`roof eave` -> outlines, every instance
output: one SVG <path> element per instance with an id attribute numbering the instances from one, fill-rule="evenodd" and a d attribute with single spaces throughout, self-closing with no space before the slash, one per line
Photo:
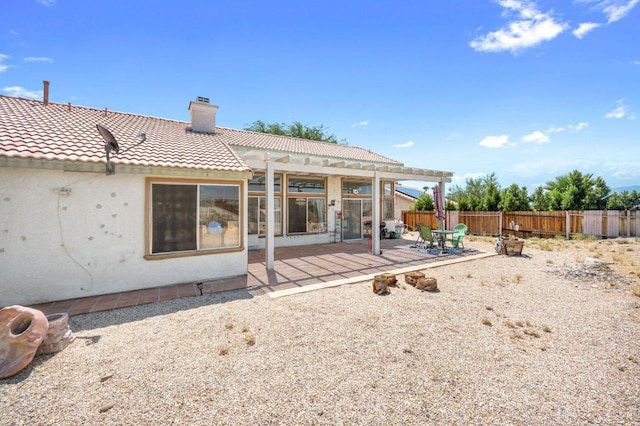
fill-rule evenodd
<path id="1" fill-rule="evenodd" d="M 205 178 L 218 178 L 237 179 L 244 180 L 249 179 L 253 176 L 253 172 L 249 167 L 237 170 L 231 169 L 224 169 L 173 167 L 149 166 L 144 165 L 122 164 L 116 164 L 116 173 L 182 177 Z M 22 168 L 56 170 L 70 172 L 105 173 L 105 163 L 101 162 L 71 161 L 29 158 L 24 158 L 0 156 L 0 167 L 13 168 Z"/>

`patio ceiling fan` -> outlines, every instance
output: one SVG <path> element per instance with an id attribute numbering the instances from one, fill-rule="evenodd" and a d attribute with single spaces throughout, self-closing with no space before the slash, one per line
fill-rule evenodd
<path id="1" fill-rule="evenodd" d="M 115 175 L 115 164 L 111 163 L 111 152 L 114 155 L 122 154 L 139 145 L 146 141 L 146 134 L 143 132 L 139 133 L 138 136 L 141 140 L 136 144 L 120 152 L 120 147 L 118 143 L 112 133 L 104 126 L 100 124 L 96 124 L 97 129 L 103 138 L 105 143 L 104 148 L 106 155 L 106 175 Z"/>

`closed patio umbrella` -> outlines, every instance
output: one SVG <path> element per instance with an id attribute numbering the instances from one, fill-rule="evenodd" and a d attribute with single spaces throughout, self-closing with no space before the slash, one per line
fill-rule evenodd
<path id="1" fill-rule="evenodd" d="M 444 203 L 443 195 L 439 185 L 433 186 L 433 195 L 435 206 L 435 213 L 436 217 L 441 224 L 444 221 L 446 217 Z M 441 225 L 440 227 L 442 228 L 445 226 Z"/>

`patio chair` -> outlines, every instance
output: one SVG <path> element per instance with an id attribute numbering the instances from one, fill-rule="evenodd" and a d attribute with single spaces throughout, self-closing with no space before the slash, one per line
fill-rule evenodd
<path id="1" fill-rule="evenodd" d="M 418 228 L 420 244 L 419 248 L 429 252 L 433 250 L 437 250 L 434 237 L 431 231 L 431 227 L 423 224 L 418 224 Z"/>
<path id="2" fill-rule="evenodd" d="M 452 234 L 450 241 L 454 248 L 460 248 L 464 249 L 463 238 L 467 233 L 468 229 L 467 225 L 463 223 L 458 223 L 454 228 L 454 234 Z"/>

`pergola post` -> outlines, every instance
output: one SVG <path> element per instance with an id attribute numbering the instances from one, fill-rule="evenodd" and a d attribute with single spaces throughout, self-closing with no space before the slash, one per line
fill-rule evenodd
<path id="1" fill-rule="evenodd" d="M 274 232 L 275 226 L 274 227 L 275 214 L 274 209 L 275 205 L 274 198 L 274 162 L 267 158 L 266 164 L 265 183 L 265 207 L 266 211 L 265 230 L 265 262 L 267 270 L 273 270 L 275 267 L 274 257 L 275 236 Z"/>
<path id="2" fill-rule="evenodd" d="M 380 255 L 380 224 L 381 220 L 380 205 L 380 178 L 378 173 L 376 170 L 374 173 L 372 193 L 372 227 L 371 225 L 372 251 L 372 255 Z"/>

